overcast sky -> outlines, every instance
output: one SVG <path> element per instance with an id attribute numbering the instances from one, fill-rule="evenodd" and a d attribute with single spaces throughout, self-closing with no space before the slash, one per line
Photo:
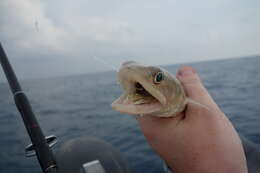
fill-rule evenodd
<path id="1" fill-rule="evenodd" d="M 5 48 L 20 78 L 31 78 L 46 77 L 110 70 L 110 66 L 117 68 L 124 60 L 135 60 L 147 64 L 170 64 L 186 62 L 253 55 L 260 55 L 260 0 L 254 0 L 172 0 L 56 0 L 0 0 L 0 40 Z"/>

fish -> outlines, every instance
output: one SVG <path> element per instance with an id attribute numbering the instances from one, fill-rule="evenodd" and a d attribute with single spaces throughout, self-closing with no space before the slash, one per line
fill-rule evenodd
<path id="1" fill-rule="evenodd" d="M 119 112 L 134 115 L 150 115 L 158 117 L 173 117 L 178 115 L 184 111 L 190 99 L 186 96 L 185 91 L 180 81 L 172 74 L 166 70 L 157 66 L 148 66 L 140 64 L 134 61 L 127 61 L 122 64 L 118 72 L 118 80 L 123 90 L 123 94 L 118 98 L 114 101 L 113 101 L 111 105 L 113 109 Z"/>

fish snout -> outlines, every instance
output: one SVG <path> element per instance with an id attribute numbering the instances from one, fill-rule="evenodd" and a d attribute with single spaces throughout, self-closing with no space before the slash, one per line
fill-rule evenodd
<path id="1" fill-rule="evenodd" d="M 135 64 L 137 64 L 137 62 L 133 61 L 125 61 L 127 62 L 123 62 L 121 66 L 124 67 Z"/>

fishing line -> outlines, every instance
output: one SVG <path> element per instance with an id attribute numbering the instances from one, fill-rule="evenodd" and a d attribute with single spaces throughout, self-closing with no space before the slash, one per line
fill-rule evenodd
<path id="1" fill-rule="evenodd" d="M 92 58 L 97 61 L 101 63 L 107 67 L 108 67 L 113 70 L 117 72 L 118 72 L 118 69 L 114 66 L 108 63 L 102 59 L 100 58 L 98 58 L 94 56 Z"/>
<path id="2" fill-rule="evenodd" d="M 39 25 L 37 19 L 35 22 L 35 28 L 38 33 L 39 31 Z"/>

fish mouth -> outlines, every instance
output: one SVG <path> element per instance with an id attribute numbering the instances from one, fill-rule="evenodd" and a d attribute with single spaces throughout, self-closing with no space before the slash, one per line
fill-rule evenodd
<path id="1" fill-rule="evenodd" d="M 151 114 L 160 111 L 166 103 L 166 99 L 164 95 L 154 87 L 150 85 L 145 82 L 137 81 L 133 81 L 135 82 L 130 82 L 127 84 L 131 87 L 128 87 L 127 91 L 126 89 L 123 94 L 111 104 L 112 108 L 120 112 L 124 113 L 137 115 L 140 114 L 144 115 L 145 114 Z"/>

